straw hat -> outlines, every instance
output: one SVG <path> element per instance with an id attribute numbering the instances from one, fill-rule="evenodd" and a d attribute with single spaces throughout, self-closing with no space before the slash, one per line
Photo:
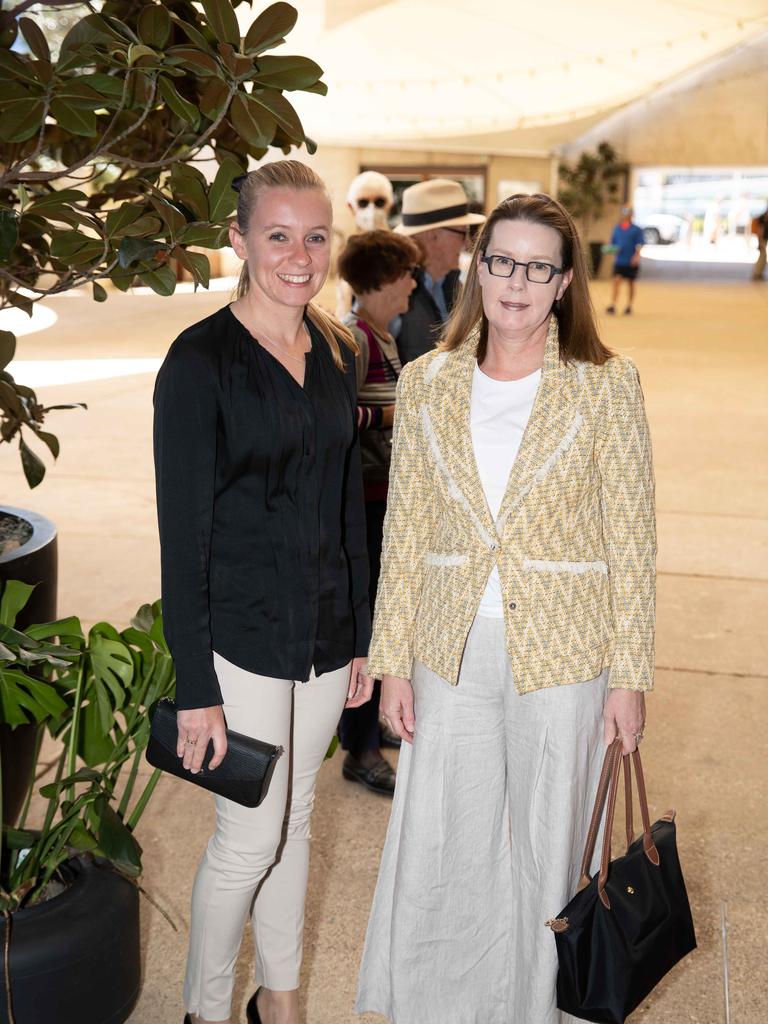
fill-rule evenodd
<path id="1" fill-rule="evenodd" d="M 418 183 L 404 190 L 402 197 L 402 223 L 395 228 L 396 232 L 406 235 L 411 235 L 440 227 L 456 227 L 480 224 L 486 220 L 485 215 L 468 212 L 468 200 L 463 187 L 456 181 L 445 179 L 430 179 Z"/>

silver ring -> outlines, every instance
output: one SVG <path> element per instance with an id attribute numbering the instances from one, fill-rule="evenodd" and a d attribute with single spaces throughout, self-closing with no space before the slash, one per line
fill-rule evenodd
<path id="1" fill-rule="evenodd" d="M 637 744 L 638 743 L 639 745 L 640 741 L 644 738 L 644 733 L 640 731 L 640 733 L 635 734 L 635 739 Z"/>

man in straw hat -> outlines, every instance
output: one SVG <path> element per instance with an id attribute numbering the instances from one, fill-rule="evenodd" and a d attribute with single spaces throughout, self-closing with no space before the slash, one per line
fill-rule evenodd
<path id="1" fill-rule="evenodd" d="M 412 292 L 408 312 L 402 316 L 396 340 L 402 365 L 433 349 L 451 309 L 459 286 L 459 257 L 466 242 L 468 227 L 485 222 L 485 215 L 469 212 L 467 194 L 458 182 L 445 179 L 432 179 L 415 184 L 404 191 L 402 198 L 402 222 L 395 230 L 402 234 L 413 236 L 423 249 L 425 256 L 424 267 L 417 271 L 417 288 Z"/>

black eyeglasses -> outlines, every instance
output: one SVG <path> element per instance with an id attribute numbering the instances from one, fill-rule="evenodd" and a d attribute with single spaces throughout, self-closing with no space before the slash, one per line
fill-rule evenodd
<path id="1" fill-rule="evenodd" d="M 564 268 L 555 266 L 547 262 L 539 261 L 530 261 L 526 263 L 517 261 L 510 257 L 498 255 L 482 256 L 480 261 L 486 264 L 491 275 L 510 279 L 518 266 L 525 268 L 526 277 L 529 282 L 545 284 L 550 282 L 554 276 L 564 272 Z"/>
<path id="2" fill-rule="evenodd" d="M 373 199 L 365 198 L 358 198 L 356 201 L 356 205 L 360 208 L 364 209 L 371 203 L 378 209 L 384 208 L 387 204 L 388 200 L 384 197 L 377 197 Z"/>

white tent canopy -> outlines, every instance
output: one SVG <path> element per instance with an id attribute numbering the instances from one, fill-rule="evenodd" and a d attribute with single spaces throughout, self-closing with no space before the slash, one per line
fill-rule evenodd
<path id="1" fill-rule="evenodd" d="M 764 32 L 768 26 L 767 0 L 583 0 L 580 4 L 569 0 L 392 0 L 301 0 L 299 22 L 282 51 L 308 55 L 324 67 L 329 96 L 292 95 L 308 134 L 323 144 L 410 144 L 540 128 L 580 120 L 585 122 L 642 96 L 680 74 Z M 238 9 L 244 22 L 254 16 L 244 4 Z"/>

